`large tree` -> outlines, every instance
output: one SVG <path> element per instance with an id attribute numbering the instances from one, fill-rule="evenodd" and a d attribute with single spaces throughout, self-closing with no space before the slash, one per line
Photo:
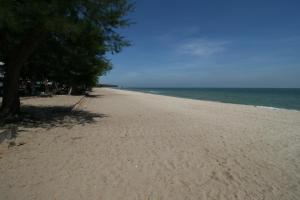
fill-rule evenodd
<path id="1" fill-rule="evenodd" d="M 42 81 L 46 79 L 75 88 L 87 88 L 96 85 L 98 77 L 111 69 L 111 63 L 105 57 L 106 48 L 105 48 L 104 39 L 99 35 L 98 30 L 88 26 L 84 26 L 81 31 L 79 31 L 71 37 L 66 37 L 63 35 L 57 35 L 53 38 L 50 38 L 40 45 L 36 52 L 26 63 L 22 70 L 21 78 L 28 79 L 35 81 Z"/>
<path id="2" fill-rule="evenodd" d="M 133 5 L 126 0 L 70 0 L 66 1 L 56 0 L 49 0 L 45 1 L 37 0 L 0 0 L 0 61 L 4 61 L 4 91 L 2 103 L 0 111 L 1 118 L 8 118 L 19 113 L 20 106 L 20 102 L 18 94 L 18 83 L 22 68 L 32 61 L 29 60 L 36 54 L 36 50 L 40 48 L 46 53 L 56 47 L 44 46 L 49 44 L 57 45 L 62 54 L 61 60 L 62 62 L 64 57 L 69 59 L 79 57 L 77 64 L 72 67 L 68 62 L 60 64 L 60 67 L 64 66 L 64 70 L 69 68 L 68 72 L 75 77 L 79 69 L 86 65 L 98 66 L 102 64 L 107 64 L 104 57 L 104 53 L 108 51 L 114 52 L 118 52 L 129 43 L 120 35 L 115 31 L 119 28 L 129 25 L 128 20 L 123 18 L 132 10 Z M 95 34 L 94 38 L 99 40 L 96 47 L 99 52 L 97 56 L 84 58 L 84 52 L 79 50 L 87 49 L 81 44 L 78 36 L 84 33 L 85 30 L 89 34 Z M 39 56 L 40 60 L 36 58 L 35 60 L 39 60 L 41 67 L 46 67 L 52 64 L 53 60 L 43 60 L 44 56 Z M 91 71 L 85 75 L 97 73 L 96 69 Z M 81 45 L 76 52 L 76 43 Z M 75 48 L 64 49 L 72 46 Z M 94 54 L 96 50 L 91 50 Z M 90 44 L 88 48 L 93 47 Z M 81 68 L 80 72 L 84 72 Z"/>

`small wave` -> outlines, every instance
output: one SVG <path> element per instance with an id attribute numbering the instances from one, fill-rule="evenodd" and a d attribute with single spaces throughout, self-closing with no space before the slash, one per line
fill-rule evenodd
<path id="1" fill-rule="evenodd" d="M 282 108 L 271 107 L 265 106 L 255 106 L 255 107 L 264 109 L 277 110 L 288 110 L 289 111 L 300 112 L 299 110 L 292 109 Z"/>
<path id="2" fill-rule="evenodd" d="M 266 109 L 276 110 L 280 110 L 282 109 L 274 107 L 264 106 L 257 106 L 255 107 Z"/>
<path id="3" fill-rule="evenodd" d="M 159 94 L 160 92 L 152 90 L 151 90 L 147 92 L 150 92 L 148 93 Z"/>

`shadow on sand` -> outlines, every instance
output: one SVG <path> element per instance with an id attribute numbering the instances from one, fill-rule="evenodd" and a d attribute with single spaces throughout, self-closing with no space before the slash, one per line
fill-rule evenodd
<path id="1" fill-rule="evenodd" d="M 108 117 L 104 114 L 92 113 L 88 111 L 80 110 L 72 110 L 72 107 L 62 106 L 43 106 L 45 107 L 37 106 L 23 106 L 22 111 L 22 119 L 19 124 L 20 126 L 29 128 L 38 127 L 45 128 L 49 129 L 55 127 L 70 127 L 70 128 L 74 125 L 78 125 L 78 124 L 82 125 L 89 124 L 95 122 L 96 118 Z"/>
<path id="2" fill-rule="evenodd" d="M 72 107 L 64 106 L 27 106 L 22 106 L 21 118 L 19 122 L 4 125 L 0 125 L 0 128 L 4 131 L 0 131 L 0 144 L 3 142 L 4 138 L 10 139 L 16 137 L 18 132 L 22 131 L 21 128 L 42 128 L 49 129 L 57 127 L 62 127 L 71 128 L 75 125 L 84 125 L 94 123 L 100 118 L 107 117 L 107 115 L 89 112 L 90 111 L 78 110 L 72 110 Z"/>
<path id="3" fill-rule="evenodd" d="M 89 94 L 89 93 L 85 95 L 85 97 L 90 98 L 100 98 L 104 96 L 105 95 L 93 94 Z"/>

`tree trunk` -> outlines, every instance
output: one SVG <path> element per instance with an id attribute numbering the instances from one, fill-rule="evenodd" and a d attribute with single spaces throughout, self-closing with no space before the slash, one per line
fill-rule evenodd
<path id="1" fill-rule="evenodd" d="M 71 95 L 72 93 L 73 87 L 70 87 L 68 93 L 68 95 Z"/>
<path id="2" fill-rule="evenodd" d="M 16 47 L 15 52 L 13 52 L 9 58 L 7 63 L 5 63 L 4 86 L 3 96 L 2 103 L 0 111 L 0 118 L 4 119 L 4 120 L 8 119 L 15 118 L 15 116 L 19 114 L 20 110 L 20 101 L 18 93 L 18 88 L 20 75 L 22 68 L 24 64 L 41 42 L 46 35 L 45 33 L 41 33 L 40 31 L 34 30 Z"/>
<path id="3" fill-rule="evenodd" d="M 20 110 L 20 100 L 18 94 L 18 83 L 21 69 L 21 65 L 9 65 L 9 63 L 6 67 L 5 75 L 4 80 L 4 87 L 2 104 L 1 109 L 1 118 L 8 119 L 14 118 L 19 112 Z"/>

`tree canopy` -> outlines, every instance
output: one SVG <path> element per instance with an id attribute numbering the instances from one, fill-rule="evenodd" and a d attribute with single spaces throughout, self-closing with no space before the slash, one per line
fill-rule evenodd
<path id="1" fill-rule="evenodd" d="M 21 75 L 35 80 L 45 78 L 72 86 L 81 85 L 92 86 L 96 83 L 98 76 L 111 69 L 112 64 L 105 56 L 107 52 L 115 53 L 119 53 L 123 47 L 128 46 L 129 42 L 121 35 L 117 32 L 119 28 L 127 27 L 131 24 L 126 18 L 127 14 L 133 10 L 133 4 L 126 0 L 70 0 L 66 1 L 56 0 L 49 0 L 45 1 L 35 0 L 1 0 L 0 5 L 0 60 L 6 64 L 2 68 L 4 71 L 4 93 L 1 110 L 4 115 L 11 113 L 15 114 L 18 110 L 14 109 L 19 102 L 18 91 L 18 81 Z"/>

